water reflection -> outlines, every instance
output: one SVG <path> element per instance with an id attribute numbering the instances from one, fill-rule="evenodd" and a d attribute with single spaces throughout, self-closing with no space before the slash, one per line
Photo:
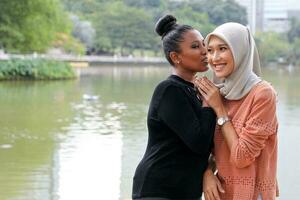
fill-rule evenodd
<path id="1" fill-rule="evenodd" d="M 68 127 L 64 127 L 66 137 L 60 143 L 57 154 L 56 163 L 57 174 L 56 198 L 64 200 L 70 199 L 74 200 L 91 199 L 118 199 L 120 195 L 121 165 L 122 149 L 122 137 L 120 116 L 126 108 L 124 103 L 113 102 L 106 105 L 99 101 L 88 101 L 84 100 L 80 103 L 71 103 L 71 106 L 76 114 Z"/>
<path id="2" fill-rule="evenodd" d="M 57 82 L 42 82 L 38 83 L 29 81 L 21 81 L 17 82 L 0 82 L 0 89 L 0 144 L 2 148 L 0 148 L 0 200 L 19 200 L 41 199 L 46 200 L 51 199 L 51 194 L 49 189 L 51 188 L 51 179 L 53 150 L 55 147 L 54 133 L 61 124 L 55 120 L 60 117 L 64 118 L 70 114 L 64 100 L 68 101 L 68 98 L 63 98 L 57 99 L 56 97 L 65 92 L 69 92 L 70 86 L 74 85 L 74 81 L 66 81 L 62 90 L 61 84 Z"/>

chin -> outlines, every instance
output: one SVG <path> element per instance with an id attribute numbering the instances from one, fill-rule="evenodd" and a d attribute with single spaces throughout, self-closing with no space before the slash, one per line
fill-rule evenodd
<path id="1" fill-rule="evenodd" d="M 200 72 L 204 72 L 208 70 L 209 68 L 206 66 L 204 66 L 200 68 L 199 71 Z"/>
<path id="2" fill-rule="evenodd" d="M 224 74 L 220 73 L 218 73 L 214 72 L 215 76 L 220 79 L 225 78 Z"/>
<path id="3" fill-rule="evenodd" d="M 207 64 L 202 65 L 199 69 L 199 72 L 204 72 L 208 70 L 209 68 Z"/>

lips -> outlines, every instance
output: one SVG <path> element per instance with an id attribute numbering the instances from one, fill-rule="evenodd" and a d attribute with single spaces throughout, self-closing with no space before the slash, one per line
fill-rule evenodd
<path id="1" fill-rule="evenodd" d="M 203 61 L 201 62 L 208 63 L 208 60 L 206 56 L 205 58 L 200 61 Z"/>
<path id="2" fill-rule="evenodd" d="M 213 65 L 216 71 L 219 71 L 223 69 L 226 65 L 227 64 L 222 64 L 224 63 L 220 64 L 217 64 Z"/>

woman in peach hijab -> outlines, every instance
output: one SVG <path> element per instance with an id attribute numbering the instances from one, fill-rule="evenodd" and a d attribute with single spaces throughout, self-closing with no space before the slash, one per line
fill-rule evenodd
<path id="1" fill-rule="evenodd" d="M 206 200 L 213 200 L 217 199 L 226 200 L 274 200 L 278 194 L 278 188 L 276 176 L 277 164 L 277 134 L 278 124 L 276 114 L 276 93 L 270 84 L 260 78 L 260 64 L 255 42 L 248 28 L 238 23 L 225 23 L 217 28 L 205 38 L 205 43 L 208 53 L 208 62 L 214 73 L 212 82 L 204 77 L 195 82 L 202 96 L 214 110 L 217 116 L 217 125 L 214 138 L 214 155 L 217 171 L 215 174 L 210 166 L 205 172 L 203 189 Z"/>

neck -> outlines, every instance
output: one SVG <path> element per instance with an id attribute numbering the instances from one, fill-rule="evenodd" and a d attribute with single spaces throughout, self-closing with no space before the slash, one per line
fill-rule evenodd
<path id="1" fill-rule="evenodd" d="M 193 83 L 195 75 L 196 75 L 196 72 L 184 71 L 177 68 L 176 68 L 174 69 L 173 69 L 172 73 L 173 75 L 177 75 L 178 76 L 186 81 Z"/>

